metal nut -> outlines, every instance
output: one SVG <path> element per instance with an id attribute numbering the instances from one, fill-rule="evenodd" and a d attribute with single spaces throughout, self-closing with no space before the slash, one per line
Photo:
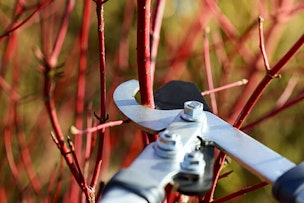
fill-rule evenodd
<path id="1" fill-rule="evenodd" d="M 204 159 L 204 155 L 199 151 L 191 151 L 193 152 L 187 153 L 184 157 L 184 159 L 182 163 L 181 164 L 181 171 L 186 173 L 197 174 L 203 174 L 204 172 L 205 164 L 206 164 Z"/>
<path id="2" fill-rule="evenodd" d="M 157 154 L 162 157 L 166 158 L 170 158 L 175 156 L 179 153 L 178 152 L 182 145 L 180 137 L 176 134 L 175 133 L 171 133 L 167 130 L 159 134 L 159 138 L 158 139 L 156 142 L 156 147 L 155 149 Z"/>
<path id="3" fill-rule="evenodd" d="M 204 117 L 203 106 L 204 108 L 203 104 L 197 101 L 188 101 L 184 103 L 184 111 L 181 116 L 182 116 L 183 119 L 189 121 L 199 121 L 203 120 Z"/>
<path id="4" fill-rule="evenodd" d="M 178 135 L 174 133 L 171 133 L 167 130 L 161 133 L 160 134 L 159 139 L 157 141 L 158 146 L 162 149 L 167 150 L 174 150 L 180 146 L 177 145 L 180 145 L 180 140 Z"/>

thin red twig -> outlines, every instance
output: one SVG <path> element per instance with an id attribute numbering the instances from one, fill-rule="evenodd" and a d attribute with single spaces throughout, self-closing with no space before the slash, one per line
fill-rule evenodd
<path id="1" fill-rule="evenodd" d="M 75 0 L 71 0 L 67 2 L 67 3 L 64 17 L 61 24 L 52 52 L 48 58 L 47 52 L 43 54 L 42 61 L 45 69 L 44 72 L 44 87 L 45 105 L 51 122 L 54 130 L 54 134 L 53 139 L 64 158 L 67 164 L 77 183 L 84 192 L 88 200 L 90 195 L 89 190 L 84 180 L 83 176 L 81 172 L 77 166 L 74 161 L 78 162 L 77 161 L 77 157 L 74 157 L 69 154 L 70 152 L 69 148 L 66 146 L 65 141 L 60 125 L 56 111 L 55 106 L 55 102 L 53 96 L 54 87 L 55 85 L 53 80 L 56 75 L 56 66 L 59 54 L 61 50 L 64 39 L 65 39 L 68 25 L 70 16 L 75 4 Z M 72 189 L 70 195 L 72 201 L 74 201 L 77 196 L 75 186 L 74 182 L 71 182 L 71 187 Z M 42 45 L 47 46 L 46 43 Z M 43 50 L 46 51 L 45 47 Z"/>
<path id="2" fill-rule="evenodd" d="M 236 192 L 230 194 L 221 198 L 216 199 L 211 203 L 218 203 L 225 202 L 241 195 L 245 195 L 245 194 L 268 185 L 268 183 L 266 182 L 261 182 L 255 185 L 244 188 Z"/>
<path id="3" fill-rule="evenodd" d="M 304 94 L 301 95 L 291 100 L 283 105 L 280 106 L 266 114 L 259 119 L 241 128 L 243 131 L 249 130 L 261 123 L 263 121 L 270 118 L 287 109 L 304 100 Z"/>
<path id="4" fill-rule="evenodd" d="M 64 42 L 66 35 L 70 17 L 75 5 L 75 0 L 68 0 L 67 3 L 63 18 L 62 19 L 61 25 L 57 36 L 55 42 L 52 52 L 48 60 L 48 62 L 51 67 L 55 67 L 55 66 L 57 63 L 58 58 Z"/>
<path id="5" fill-rule="evenodd" d="M 242 79 L 242 80 L 232 83 L 216 88 L 202 92 L 202 94 L 201 92 L 202 96 L 207 95 L 209 94 L 218 92 L 228 89 L 235 87 L 241 86 L 247 84 L 248 80 L 246 79 Z"/>
<path id="6" fill-rule="evenodd" d="M 51 96 L 49 96 L 49 91 L 47 90 L 49 85 L 48 83 L 49 83 L 48 79 L 45 79 L 45 93 L 47 98 L 45 102 L 46 107 L 54 130 L 55 132 L 53 137 L 52 135 L 52 137 L 54 141 L 64 158 L 72 173 L 79 185 L 83 187 L 84 184 L 80 182 L 80 179 L 78 179 L 79 175 L 75 165 L 72 158 L 69 154 L 69 150 L 65 144 L 64 137 L 62 133 L 55 109 L 54 101 L 53 100 Z"/>
<path id="7" fill-rule="evenodd" d="M 128 69 L 129 55 L 129 34 L 132 27 L 132 20 L 134 15 L 133 15 L 135 7 L 135 1 L 126 1 L 125 4 L 124 12 L 123 16 L 123 20 L 121 28 L 121 35 L 119 45 L 119 49 L 117 55 L 117 57 L 119 69 L 123 71 Z"/>
<path id="8" fill-rule="evenodd" d="M 165 83 L 178 78 L 180 77 L 185 67 L 184 62 L 191 56 L 194 49 L 197 44 L 198 39 L 200 38 L 204 28 L 206 27 L 208 22 L 212 15 L 212 11 L 208 9 L 206 9 L 206 4 L 205 0 L 202 0 L 202 5 L 196 16 L 194 17 L 194 21 L 187 31 L 185 33 L 184 38 L 180 44 L 178 46 L 177 51 L 174 55 L 169 65 L 169 69 L 166 75 L 163 80 Z"/>
<path id="9" fill-rule="evenodd" d="M 84 166 L 85 168 L 87 164 L 88 166 L 88 163 L 87 163 L 92 154 L 93 149 L 94 145 L 93 133 L 87 133 L 86 138 L 85 154 L 84 157 L 85 157 L 84 164 L 85 164 Z M 89 107 L 89 109 L 87 117 L 87 126 L 94 126 L 94 122 L 92 117 L 90 113 L 91 112 L 91 107 Z M 85 176 L 86 178 L 86 175 Z"/>
<path id="10" fill-rule="evenodd" d="M 12 90 L 10 86 L 2 76 L 0 76 L 0 88 L 6 92 L 7 93 L 11 95 L 9 96 L 15 97 L 13 98 L 17 100 L 20 99 L 20 95 L 16 92 Z"/>
<path id="11" fill-rule="evenodd" d="M 5 187 L 1 186 L 0 189 L 0 193 L 1 201 L 4 202 L 8 202 L 7 198 L 6 191 Z"/>
<path id="12" fill-rule="evenodd" d="M 206 75 L 207 79 L 208 87 L 210 90 L 214 89 L 214 85 L 212 73 L 210 61 L 209 48 L 209 42 L 207 34 L 208 31 L 205 31 L 204 35 L 203 44 L 203 50 L 204 60 Z M 210 97 L 212 112 L 217 115 L 218 114 L 218 110 L 216 100 L 215 94 L 212 92 L 210 92 Z"/>
<path id="13" fill-rule="evenodd" d="M 19 177 L 20 173 L 19 174 L 18 169 L 13 155 L 12 144 L 12 131 L 10 128 L 6 128 L 4 131 L 4 141 L 6 156 L 8 163 L 8 165 L 11 171 L 13 179 L 14 179 L 15 183 L 20 191 L 22 190 L 22 187 L 19 181 L 20 181 Z"/>
<path id="14" fill-rule="evenodd" d="M 220 176 L 221 169 L 223 168 L 225 162 L 226 156 L 226 154 L 220 151 L 220 152 L 216 160 L 215 159 L 214 169 L 213 182 L 210 191 L 205 195 L 204 200 L 206 202 L 212 202 L 216 186 L 217 183 Z"/>
<path id="15" fill-rule="evenodd" d="M 240 128 L 244 121 L 248 116 L 257 101 L 266 87 L 270 82 L 273 78 L 277 76 L 279 72 L 286 64 L 292 57 L 302 46 L 304 43 L 304 34 L 302 34 L 302 35 L 296 42 L 288 51 L 277 63 L 274 67 L 269 70 L 263 79 L 259 84 L 251 96 L 239 115 L 239 116 L 234 124 L 234 127 L 239 128 Z"/>
<path id="16" fill-rule="evenodd" d="M 284 91 L 281 95 L 279 99 L 277 100 L 276 105 L 278 107 L 279 107 L 286 103 L 286 102 L 290 97 L 290 96 L 292 93 L 297 84 L 298 80 L 298 78 L 297 74 L 293 74 L 291 78 L 290 78 L 288 83 Z"/>
<path id="17" fill-rule="evenodd" d="M 105 128 L 117 126 L 122 124 L 125 123 L 129 122 L 129 120 L 117 120 L 119 121 L 106 122 L 108 123 L 101 124 L 97 126 L 85 129 L 86 130 L 82 130 L 78 129 L 74 126 L 73 125 L 70 129 L 70 132 L 73 134 L 86 134 L 95 132 L 99 130 L 105 130 Z"/>
<path id="18" fill-rule="evenodd" d="M 270 68 L 269 64 L 268 59 L 265 48 L 264 41 L 263 26 L 263 22 L 264 20 L 260 15 L 258 19 L 259 27 L 259 38 L 260 44 L 259 43 L 260 50 L 264 61 L 264 65 L 267 72 L 268 70 L 269 72 Z"/>
<path id="19" fill-rule="evenodd" d="M 99 62 L 100 82 L 100 115 L 101 123 L 105 122 L 106 120 L 106 74 L 105 51 L 105 47 L 104 28 L 104 10 L 103 5 L 104 1 L 99 0 L 97 1 L 96 2 L 96 11 L 98 23 L 98 32 L 99 58 Z"/>
<path id="20" fill-rule="evenodd" d="M 30 181 L 30 183 L 37 197 L 41 197 L 42 193 L 42 187 L 40 181 L 37 176 L 33 168 L 33 165 L 31 160 L 31 156 L 28 148 L 25 142 L 24 134 L 22 132 L 18 132 L 18 139 L 20 150 L 22 161 L 24 165 L 25 169 L 26 172 Z M 40 198 L 40 201 L 42 201 L 42 198 Z"/>
<path id="21" fill-rule="evenodd" d="M 238 34 L 236 29 L 229 19 L 228 19 L 220 9 L 216 3 L 215 1 L 207 0 L 205 0 L 206 4 L 212 11 L 216 17 L 219 23 L 222 30 L 224 31 L 228 38 L 229 42 L 231 42 L 235 45 L 236 49 L 236 50 L 240 56 L 242 56 L 245 61 L 249 61 L 250 59 L 250 50 L 245 46 L 243 45 L 246 43 L 241 43 L 244 41 L 238 39 Z"/>
<path id="22" fill-rule="evenodd" d="M 17 187 L 20 191 L 22 190 L 22 186 L 20 180 L 20 175 L 17 164 L 14 157 L 13 153 L 12 144 L 12 139 L 14 132 L 15 128 L 15 124 L 17 109 L 17 105 L 18 97 L 16 97 L 16 95 L 18 84 L 17 86 L 18 79 L 16 75 L 16 67 L 14 67 L 12 72 L 13 72 L 12 76 L 13 76 L 11 85 L 7 84 L 3 77 L 1 77 L 1 85 L 2 87 L 7 89 L 9 98 L 8 118 L 8 122 L 7 125 L 4 130 L 4 142 L 8 164 L 12 174 L 13 178 L 16 183 Z M 3 58 L 5 62 L 8 62 L 8 56 L 9 54 L 12 58 L 17 56 L 15 50 L 17 50 L 16 35 L 14 32 L 10 37 L 6 49 L 6 53 L 4 53 Z M 6 71 L 2 70 L 4 74 L 4 72 Z M 12 52 L 13 53 L 8 53 L 8 52 Z"/>
<path id="23" fill-rule="evenodd" d="M 89 0 L 85 0 L 83 4 L 84 4 L 83 11 L 82 23 L 79 41 L 80 46 L 79 48 L 80 50 L 78 75 L 77 86 L 76 104 L 75 109 L 75 126 L 78 128 L 83 128 L 83 114 L 84 110 L 86 81 L 87 58 L 87 54 L 88 40 L 90 24 L 90 17 L 91 9 L 90 2 Z M 84 154 L 82 150 L 82 143 L 83 137 L 79 135 L 75 135 L 75 151 L 78 161 L 81 167 L 83 164 L 83 160 Z"/>
<path id="24" fill-rule="evenodd" d="M 0 42 L 5 36 L 9 36 L 10 34 L 18 29 L 26 23 L 37 13 L 44 7 L 51 3 L 54 0 L 47 0 L 43 2 L 39 5 L 38 6 L 27 18 L 18 24 L 8 30 L 2 34 L 0 36 Z"/>
<path id="25" fill-rule="evenodd" d="M 78 172 L 80 181 L 83 183 L 85 183 L 84 177 L 82 173 L 81 168 L 79 164 L 78 159 L 75 152 L 75 147 L 70 137 L 68 135 L 67 142 L 70 150 L 69 154 L 70 153 L 73 158 L 76 168 Z"/>
<path id="26" fill-rule="evenodd" d="M 230 171 L 229 171 L 219 176 L 219 180 L 220 179 L 228 177 L 232 172 L 233 174 L 233 170 L 232 170 Z"/>
<path id="27" fill-rule="evenodd" d="M 151 80 L 153 84 L 154 79 L 154 75 L 156 62 L 158 47 L 159 43 L 159 39 L 162 22 L 164 10 L 165 8 L 166 0 L 156 0 L 155 5 L 155 7 L 152 20 L 152 25 L 151 44 L 151 61 L 150 65 L 151 71 Z"/>
<path id="28" fill-rule="evenodd" d="M 235 28 L 228 18 L 224 15 L 218 7 L 215 1 L 207 0 L 205 0 L 206 5 L 213 11 L 221 27 L 224 31 L 230 40 L 235 41 L 235 39 L 237 35 L 236 29 Z"/>
<path id="29" fill-rule="evenodd" d="M 99 119 L 101 124 L 105 122 L 107 120 L 106 111 L 106 73 L 105 52 L 104 30 L 104 10 L 103 5 L 106 1 L 98 0 L 94 2 L 96 3 L 96 9 L 98 28 L 99 53 L 99 61 L 100 83 L 100 115 Z M 103 154 L 104 146 L 104 131 L 103 131 L 99 133 L 99 137 L 98 150 L 95 164 L 93 174 L 91 180 L 90 187 L 92 192 L 94 192 L 96 187 L 100 172 L 101 168 Z M 92 196 L 92 200 L 96 199 L 95 198 L 95 193 L 93 198 Z"/>
<path id="30" fill-rule="evenodd" d="M 64 163 L 64 159 L 65 158 L 61 157 L 59 165 L 59 169 L 57 175 L 58 175 L 57 177 L 57 181 L 56 186 L 54 190 L 54 192 L 52 196 L 52 201 L 50 202 L 54 203 L 58 202 L 58 200 L 60 196 L 60 192 L 62 185 L 63 174 L 64 166 L 63 168 Z"/>

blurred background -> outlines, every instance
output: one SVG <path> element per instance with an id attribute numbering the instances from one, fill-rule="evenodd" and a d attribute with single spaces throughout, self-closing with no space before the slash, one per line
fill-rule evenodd
<path id="1" fill-rule="evenodd" d="M 88 47 L 83 50 L 86 55 L 84 110 L 81 114 L 85 128 L 97 123 L 94 113 L 100 111 L 100 87 L 96 7 L 94 1 L 89 1 L 88 7 L 84 8 L 84 1 L 45 1 L 1 0 L 0 5 L 0 100 L 1 104 L 0 111 L 0 198 L 1 202 L 39 202 L 43 200 L 54 200 L 54 194 L 58 195 L 57 202 L 67 202 L 72 176 L 50 136 L 52 128 L 44 103 L 45 98 L 43 94 L 44 82 L 43 72 L 44 66 L 42 58 L 50 56 L 56 43 L 63 19 L 67 16 L 67 6 L 71 13 L 67 21 L 66 35 L 55 63 L 56 71 L 54 95 L 56 109 L 63 134 L 75 139 L 68 131 L 75 122 L 77 79 L 79 74 L 81 31 L 82 21 L 89 24 Z M 166 0 L 159 40 L 158 54 L 155 60 L 154 90 L 171 80 L 182 80 L 196 83 L 202 92 L 211 89 L 207 82 L 204 46 L 208 40 L 213 84 L 215 88 L 246 79 L 248 83 L 213 94 L 217 105 L 211 105 L 211 94 L 204 97 L 218 116 L 233 124 L 249 97 L 266 73 L 259 45 L 259 15 L 264 19 L 263 27 L 266 53 L 271 67 L 275 65 L 304 32 L 304 2 L 300 0 L 237 1 L 211 0 Z M 304 115 L 303 111 L 304 80 L 304 52 L 302 48 L 284 68 L 280 73 L 280 77 L 274 79 L 266 89 L 243 126 L 245 132 L 297 164 L 304 160 Z M 124 81 L 137 78 L 136 45 L 136 0 L 108 0 L 104 6 L 106 61 L 107 111 L 110 121 L 122 119 L 121 115 L 113 104 L 112 95 L 115 88 Z M 143 148 L 139 130 L 129 124 L 123 124 L 106 130 L 102 168 L 100 181 L 107 181 L 120 167 L 128 165 Z M 227 177 L 219 180 L 215 195 L 215 199 L 259 182 L 260 180 L 241 167 L 231 159 L 222 172 L 234 171 Z M 234 198 L 229 202 L 275 202 L 271 195 L 271 187 L 267 186 L 253 192 Z M 97 149 L 96 145 L 84 169 L 87 179 L 91 177 Z M 8 34 L 4 34 L 31 15 L 38 8 L 37 12 L 17 30 Z M 31 182 L 35 177 L 40 181 L 40 188 L 33 189 Z M 82 158 L 84 160 L 86 135 L 83 135 Z M 62 185 L 59 192 L 54 191 L 59 181 Z M 84 18 L 83 13 L 89 9 L 89 15 Z M 261 122 L 248 126 L 260 118 Z M 152 14 L 156 2 L 152 1 Z M 265 114 L 275 114 L 266 119 Z M 40 8 L 45 2 L 49 2 Z"/>

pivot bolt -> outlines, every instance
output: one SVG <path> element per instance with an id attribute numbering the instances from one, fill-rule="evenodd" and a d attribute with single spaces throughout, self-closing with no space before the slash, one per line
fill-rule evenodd
<path id="1" fill-rule="evenodd" d="M 157 141 L 156 142 L 156 147 L 155 149 L 157 154 L 161 157 L 166 158 L 170 158 L 175 157 L 178 153 L 179 149 L 181 149 L 182 145 L 180 138 L 178 134 L 172 133 L 167 130 L 159 134 L 159 137 Z"/>
<path id="2" fill-rule="evenodd" d="M 187 121 L 202 121 L 205 117 L 205 115 L 203 109 L 204 105 L 201 103 L 197 101 L 188 101 L 184 103 L 184 110 L 182 114 L 181 115 L 182 118 Z"/>
<path id="3" fill-rule="evenodd" d="M 191 174 L 195 174 L 199 175 L 204 173 L 205 166 L 206 164 L 204 159 L 204 155 L 199 151 L 192 151 L 192 152 L 185 154 L 183 162 L 181 164 L 181 172 Z"/>

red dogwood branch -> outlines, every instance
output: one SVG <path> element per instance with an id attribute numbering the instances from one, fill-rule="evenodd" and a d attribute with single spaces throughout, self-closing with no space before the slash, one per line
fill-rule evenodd
<path id="1" fill-rule="evenodd" d="M 150 54 L 150 29 L 151 7 L 151 0 L 137 0 L 137 9 L 138 7 L 137 16 L 137 56 L 138 78 L 140 87 L 141 103 L 147 107 L 154 108 L 153 89 L 153 82 L 152 82 L 150 62 L 151 61 Z"/>
<path id="2" fill-rule="evenodd" d="M 216 199 L 211 203 L 218 203 L 225 202 L 241 195 L 243 195 L 250 192 L 265 186 L 269 184 L 266 182 L 261 182 L 255 185 L 244 188 L 236 192 L 230 194 L 221 198 Z"/>
<path id="3" fill-rule="evenodd" d="M 228 89 L 235 87 L 241 86 L 247 84 L 248 80 L 246 79 L 242 79 L 242 80 L 228 84 L 220 87 L 208 90 L 205 91 L 201 93 L 203 95 L 201 96 L 207 95 L 209 94 L 218 92 Z"/>
<path id="4" fill-rule="evenodd" d="M 117 120 L 119 121 L 106 122 L 108 123 L 101 124 L 97 126 L 89 128 L 88 128 L 84 130 L 77 129 L 77 128 L 73 126 L 70 128 L 70 132 L 73 134 L 86 134 L 95 132 L 99 130 L 105 130 L 105 128 L 117 126 L 122 124 L 125 123 L 129 122 L 129 120 Z"/>
<path id="5" fill-rule="evenodd" d="M 208 89 L 214 89 L 214 85 L 212 73 L 210 61 L 209 48 L 209 42 L 208 37 L 207 35 L 208 31 L 205 31 L 203 39 L 203 49 L 204 61 L 206 76 L 207 77 Z M 212 91 L 210 94 L 210 98 L 211 104 L 212 112 L 217 115 L 218 114 L 218 110 L 216 100 L 215 95 Z"/>
<path id="6" fill-rule="evenodd" d="M 0 36 L 0 40 L 1 40 L 5 37 L 10 35 L 10 34 L 18 29 L 26 23 L 37 13 L 44 7 L 51 3 L 54 0 L 47 0 L 43 2 L 42 2 L 27 18 L 18 24 L 8 30 L 2 34 Z"/>
<path id="7" fill-rule="evenodd" d="M 264 65 L 267 72 L 268 70 L 269 72 L 270 68 L 269 64 L 268 59 L 265 48 L 263 29 L 263 23 L 264 19 L 260 16 L 258 19 L 259 25 L 259 35 L 260 45 L 259 45 L 261 52 L 264 62 Z"/>
<path id="8" fill-rule="evenodd" d="M 151 78 L 152 84 L 154 80 L 154 76 L 156 61 L 157 56 L 159 41 L 159 37 L 162 23 L 163 15 L 165 7 L 166 0 L 157 0 L 155 3 L 155 7 L 152 20 L 152 25 L 151 44 L 151 61 L 150 65 L 151 71 Z"/>
<path id="9" fill-rule="evenodd" d="M 78 162 L 77 158 L 74 153 L 75 153 L 71 141 L 69 143 L 70 148 L 66 146 L 64 137 L 58 119 L 56 111 L 55 104 L 53 96 L 55 84 L 54 83 L 54 79 L 58 73 L 56 67 L 59 54 L 62 48 L 63 42 L 66 36 L 66 34 L 70 16 L 75 4 L 75 0 L 71 0 L 67 2 L 67 3 L 61 25 L 51 53 L 49 56 L 45 53 L 41 56 L 37 57 L 42 61 L 44 68 L 44 87 L 45 105 L 51 122 L 54 130 L 52 137 L 55 143 L 60 151 L 66 162 L 77 183 L 84 193 L 88 201 L 90 200 L 90 189 L 86 184 L 80 168 Z M 75 187 L 73 181 L 71 186 L 72 190 L 71 197 L 78 198 L 73 189 Z M 42 45 L 47 46 L 46 43 Z M 43 50 L 48 50 L 44 48 Z"/>
<path id="10" fill-rule="evenodd" d="M 106 1 L 98 0 L 94 2 L 96 3 L 96 9 L 98 28 L 99 53 L 99 60 L 100 81 L 100 115 L 99 119 L 101 124 L 106 122 L 105 121 L 107 120 L 106 111 L 106 73 L 105 52 L 104 30 L 104 18 L 103 14 L 104 10 L 103 5 Z M 101 168 L 103 154 L 104 142 L 104 131 L 103 131 L 99 133 L 99 137 L 98 150 L 94 169 L 91 181 L 90 186 L 91 187 L 93 192 L 95 191 Z"/>
<path id="11" fill-rule="evenodd" d="M 78 128 L 83 128 L 83 117 L 85 98 L 86 79 L 87 59 L 87 54 L 88 41 L 90 22 L 90 17 L 91 9 L 90 2 L 91 1 L 87 0 L 83 2 L 84 6 L 83 7 L 83 12 L 82 23 L 79 41 L 80 46 L 79 47 L 79 65 L 78 72 L 77 87 L 77 91 L 75 111 L 75 126 Z M 75 150 L 76 156 L 80 166 L 83 166 L 84 161 L 83 163 L 84 154 L 82 149 L 83 141 L 82 142 L 83 138 L 81 135 L 76 135 L 74 136 L 75 146 Z"/>
<path id="12" fill-rule="evenodd" d="M 251 96 L 239 115 L 239 116 L 234 124 L 234 127 L 239 128 L 240 128 L 243 123 L 248 116 L 257 101 L 260 97 L 266 87 L 275 76 L 276 78 L 279 72 L 286 64 L 292 57 L 302 46 L 304 43 L 304 34 L 302 34 L 302 35 L 297 41 L 281 59 L 275 65 L 275 66 L 268 71 Z"/>
<path id="13" fill-rule="evenodd" d="M 287 101 L 284 105 L 280 106 L 266 114 L 259 119 L 241 128 L 242 131 L 250 130 L 251 129 L 265 120 L 270 118 L 287 109 L 304 100 L 304 94 L 301 94 L 301 95 L 293 99 L 288 102 Z"/>

